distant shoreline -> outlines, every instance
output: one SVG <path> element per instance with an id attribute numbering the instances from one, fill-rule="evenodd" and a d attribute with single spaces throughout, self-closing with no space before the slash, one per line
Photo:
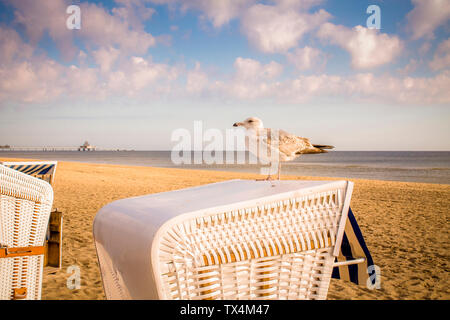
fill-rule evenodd
<path id="1" fill-rule="evenodd" d="M 450 168 L 433 167 L 427 168 L 389 167 L 371 167 L 352 164 L 306 163 L 287 162 L 289 163 L 283 163 L 282 171 L 282 175 L 286 175 L 298 177 L 303 177 L 343 179 L 357 179 L 375 181 L 382 181 L 435 184 L 442 185 L 450 185 Z M 134 167 L 159 168 L 189 170 L 199 170 L 207 172 L 228 172 L 237 174 L 241 173 L 252 174 L 259 174 L 260 165 L 238 165 L 234 164 L 230 165 L 207 165 L 203 164 L 199 165 L 178 165 L 180 166 L 149 163 L 131 163 L 126 159 L 73 159 L 37 158 L 4 157 L 0 151 L 0 161 L 19 161 L 18 159 L 26 161 L 53 161 L 75 163 L 105 165 L 127 166 Z M 409 173 L 414 173 L 417 177 L 419 174 L 424 176 L 423 180 L 404 177 Z M 372 177 L 367 177 L 367 172 L 371 172 Z M 400 176 L 400 180 L 396 180 L 395 175 Z M 436 177 L 434 181 L 429 175 Z M 392 173 L 391 177 L 385 176 Z"/>
<path id="2" fill-rule="evenodd" d="M 70 152 L 74 151 L 79 152 L 78 147 L 21 147 L 14 147 L 2 148 L 0 145 L 0 151 L 9 152 L 41 152 L 34 149 L 48 149 L 50 150 L 45 152 L 54 152 L 49 149 L 55 148 L 59 152 Z M 450 153 L 450 150 L 330 150 L 329 153 L 338 152 L 365 152 L 372 153 L 380 152 L 403 153 L 426 152 L 431 152 Z M 172 152 L 172 150 L 142 149 L 134 149 L 112 148 L 101 148 L 99 147 L 93 151 L 100 152 Z M 218 150 L 218 152 L 231 152 L 235 150 Z M 203 152 L 206 150 L 192 150 L 192 152 Z M 23 150 L 10 150 L 12 149 L 25 149 Z M 28 148 L 30 150 L 24 150 Z"/>

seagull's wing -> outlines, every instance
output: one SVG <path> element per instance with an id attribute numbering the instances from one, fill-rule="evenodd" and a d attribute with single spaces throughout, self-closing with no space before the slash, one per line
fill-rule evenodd
<path id="1" fill-rule="evenodd" d="M 312 144 L 308 138 L 300 137 L 289 133 L 283 130 L 279 130 L 279 148 L 281 152 L 289 156 L 304 154 L 317 153 L 321 153 L 328 152 L 318 147 Z M 334 148 L 331 146 L 319 146 L 325 148 Z"/>
<path id="2" fill-rule="evenodd" d="M 272 134 L 277 134 L 277 131 L 273 131 L 269 128 L 266 128 L 258 130 L 257 134 L 253 136 L 253 137 L 259 146 L 262 143 L 268 146 L 271 151 L 279 154 L 281 161 L 288 161 L 292 160 L 302 154 L 315 153 L 322 153 L 327 151 L 320 148 L 316 148 L 309 140 L 308 138 L 300 137 L 289 133 L 283 130 L 278 130 L 279 138 L 278 143 L 278 147 L 277 149 L 275 143 L 272 144 Z M 332 146 L 320 146 L 323 147 L 332 148 Z"/>
<path id="3" fill-rule="evenodd" d="M 281 152 L 287 155 L 292 155 L 297 154 L 303 151 L 312 147 L 312 146 L 308 139 L 306 138 L 299 137 L 295 135 L 289 133 L 283 130 L 279 130 L 279 148 Z"/>
<path id="4" fill-rule="evenodd" d="M 289 133 L 283 130 L 273 130 L 267 128 L 259 130 L 258 135 L 258 141 L 263 143 L 269 146 L 271 150 L 278 153 L 278 151 L 282 161 L 287 161 L 291 160 L 296 157 L 302 152 L 311 148 L 314 148 L 307 138 L 303 138 Z M 272 134 L 278 134 L 278 147 L 275 141 L 272 142 Z"/>

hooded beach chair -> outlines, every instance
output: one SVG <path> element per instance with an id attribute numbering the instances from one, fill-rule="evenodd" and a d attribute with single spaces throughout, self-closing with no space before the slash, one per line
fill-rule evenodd
<path id="1" fill-rule="evenodd" d="M 102 208 L 95 217 L 93 231 L 105 294 L 108 299 L 326 299 L 334 267 L 342 271 L 334 277 L 346 279 L 345 267 L 359 263 L 372 263 L 364 256 L 342 255 L 340 250 L 345 231 L 353 184 L 347 181 L 265 181 L 234 180 L 202 186 L 115 201 Z M 363 266 L 359 281 L 363 281 L 369 276 Z"/>
<path id="2" fill-rule="evenodd" d="M 0 164 L 0 299 L 41 299 L 41 294 L 45 247 L 44 244 L 48 222 L 53 201 L 53 190 L 49 183 Z"/>
<path id="3" fill-rule="evenodd" d="M 55 210 L 51 212 L 50 217 L 45 244 L 44 266 L 48 266 L 60 268 L 62 259 L 62 231 L 63 219 L 62 212 Z M 5 161 L 0 163 L 7 167 L 37 178 L 47 181 L 51 185 L 53 185 L 57 165 L 57 161 L 37 161 L 15 162 L 17 161 L 9 162 Z"/>

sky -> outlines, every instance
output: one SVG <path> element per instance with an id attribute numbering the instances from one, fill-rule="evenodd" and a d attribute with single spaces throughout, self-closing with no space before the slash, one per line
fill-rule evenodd
<path id="1" fill-rule="evenodd" d="M 193 132 L 194 121 L 202 121 L 203 130 L 218 129 L 224 132 L 235 122 L 254 116 L 261 118 L 266 127 L 279 128 L 309 139 L 315 144 L 333 144 L 339 150 L 450 150 L 450 0 L 266 0 L 157 0 L 73 1 L 0 0 L 0 145 L 25 146 L 78 146 L 86 140 L 98 147 L 143 150 L 171 150 L 178 142 L 172 140 L 172 133 L 181 127 Z M 366 12 L 370 5 L 379 6 L 380 29 L 368 25 L 374 12 Z M 80 27 L 75 29 L 73 11 L 66 11 L 71 4 L 80 7 Z"/>

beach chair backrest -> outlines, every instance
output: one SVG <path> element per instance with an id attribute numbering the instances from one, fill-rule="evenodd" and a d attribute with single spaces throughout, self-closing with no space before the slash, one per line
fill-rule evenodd
<path id="1" fill-rule="evenodd" d="M 28 161 L 24 162 L 8 161 L 3 161 L 5 162 L 0 162 L 0 164 L 10 168 L 21 172 L 41 179 L 46 181 L 52 185 L 54 181 L 55 173 L 56 173 L 57 161 Z"/>
<path id="2" fill-rule="evenodd" d="M 94 220 L 94 236 L 106 295 L 108 299 L 314 299 L 326 299 L 334 263 L 342 240 L 353 184 L 346 181 L 279 181 L 274 188 L 269 182 L 235 180 L 198 187 L 117 201 L 102 208 Z"/>
<path id="3" fill-rule="evenodd" d="M 53 200 L 53 190 L 49 183 L 0 164 L 0 299 L 40 299 L 41 297 L 44 256 L 44 244 L 46 232 Z"/>

